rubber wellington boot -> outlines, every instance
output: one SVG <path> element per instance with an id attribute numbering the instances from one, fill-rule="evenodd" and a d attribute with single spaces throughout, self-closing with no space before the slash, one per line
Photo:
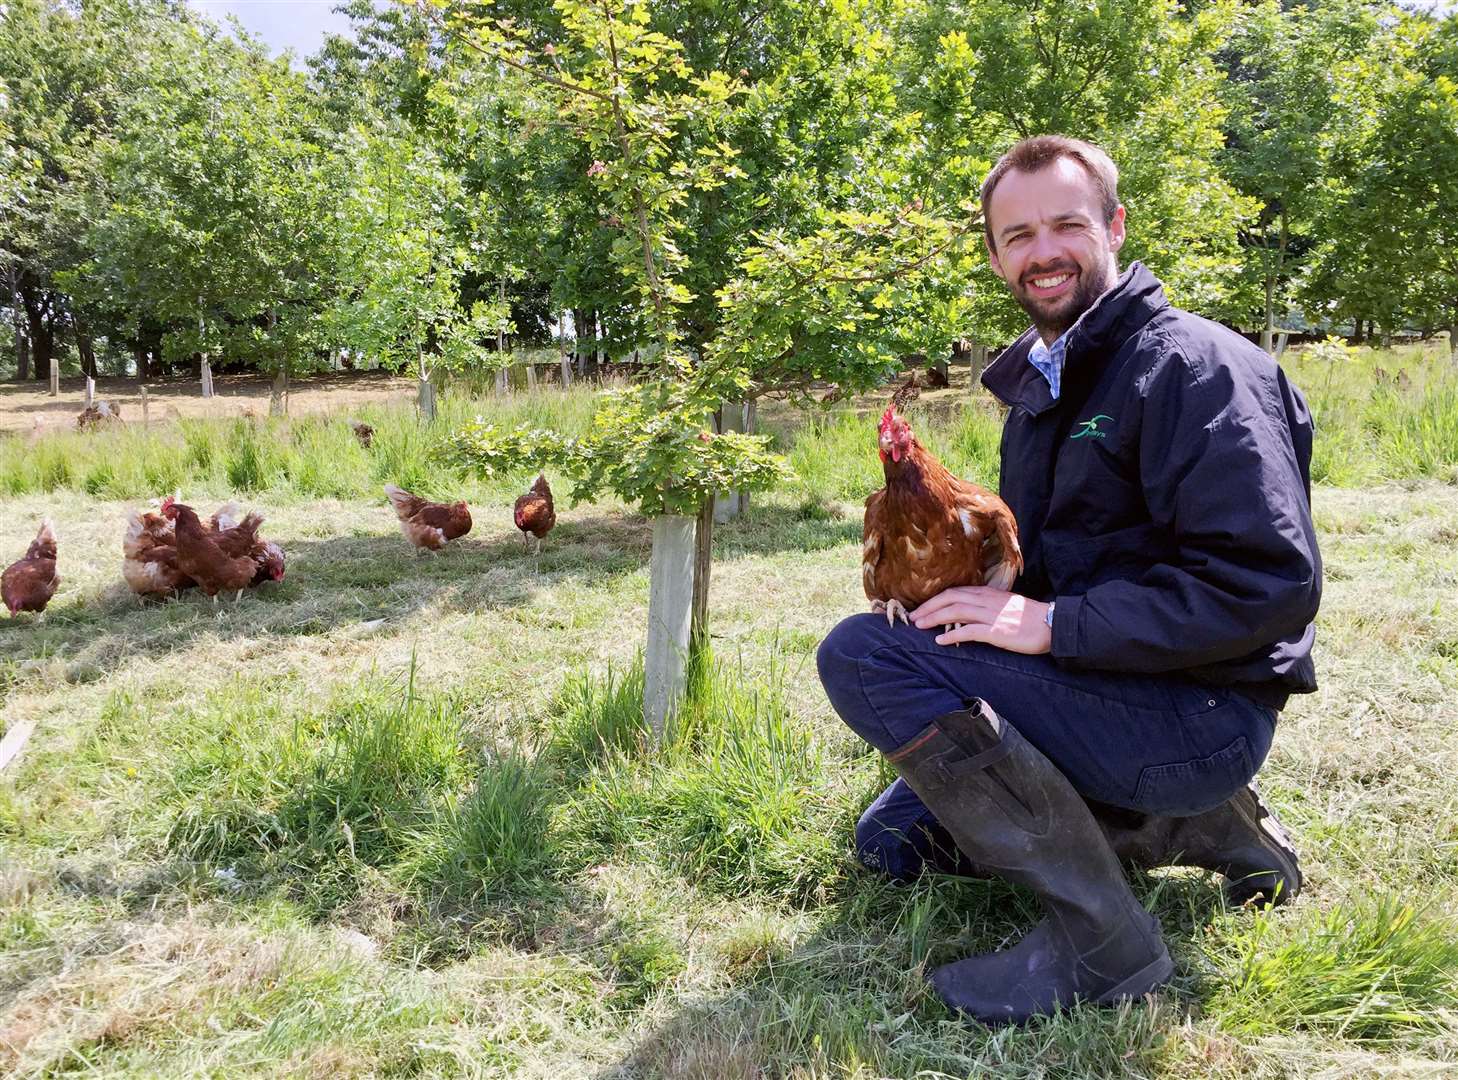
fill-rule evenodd
<path id="1" fill-rule="evenodd" d="M 987 1024 L 1019 1023 L 1080 1001 L 1109 1004 L 1143 995 L 1168 981 L 1174 969 L 1156 922 L 1131 893 L 1119 863 L 1083 799 L 1049 760 L 982 701 L 974 699 L 967 709 L 941 717 L 887 758 L 970 859 L 1000 877 L 1034 890 L 1048 917 L 1011 948 L 949 964 L 932 973 L 933 986 L 947 1004 Z"/>
<path id="2" fill-rule="evenodd" d="M 1163 866 L 1193 866 L 1224 875 L 1226 900 L 1233 908 L 1249 904 L 1274 906 L 1290 901 L 1299 894 L 1303 880 L 1296 851 L 1275 813 L 1265 804 L 1253 782 L 1210 811 L 1187 817 L 1152 815 L 1091 802 L 1089 806 L 1116 854 L 1125 863 L 1145 869 Z"/>

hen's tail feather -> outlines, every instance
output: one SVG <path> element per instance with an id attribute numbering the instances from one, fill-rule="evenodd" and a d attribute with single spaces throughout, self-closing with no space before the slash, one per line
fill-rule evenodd
<path id="1" fill-rule="evenodd" d="M 419 510 L 424 501 L 417 496 L 393 484 L 387 484 L 383 487 L 385 493 L 400 520 L 406 520 Z"/>
<path id="2" fill-rule="evenodd" d="M 48 517 L 43 519 L 35 538 L 27 553 L 27 558 L 56 558 L 57 540 L 52 520 Z"/>
<path id="3" fill-rule="evenodd" d="M 1010 511 L 1001 510 L 992 515 L 995 528 L 995 539 L 991 547 L 995 548 L 998 560 L 988 566 L 984 574 L 984 585 L 1004 591 L 1009 591 L 1023 568 L 1023 560 L 1018 540 L 1015 520 Z"/>
<path id="4" fill-rule="evenodd" d="M 215 530 L 220 531 L 232 528 L 238 525 L 240 520 L 241 508 L 237 502 L 230 500 L 218 508 L 212 516 L 212 522 Z"/>

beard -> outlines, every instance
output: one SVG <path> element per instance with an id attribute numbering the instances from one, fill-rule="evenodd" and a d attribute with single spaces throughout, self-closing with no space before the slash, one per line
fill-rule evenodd
<path id="1" fill-rule="evenodd" d="M 1085 271 L 1074 264 L 1038 268 L 1024 272 L 1017 287 L 1012 290 L 1015 299 L 1029 317 L 1042 338 L 1049 343 L 1063 335 L 1117 280 L 1117 270 L 1103 260 Z M 1051 276 L 1066 272 L 1075 274 L 1074 288 L 1067 294 L 1048 300 L 1032 296 L 1024 284 L 1034 278 Z"/>

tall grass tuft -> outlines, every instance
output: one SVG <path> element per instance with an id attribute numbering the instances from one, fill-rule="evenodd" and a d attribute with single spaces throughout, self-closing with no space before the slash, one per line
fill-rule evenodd
<path id="1" fill-rule="evenodd" d="M 1421 918 L 1410 904 L 1388 896 L 1373 903 L 1339 907 L 1298 928 L 1290 940 L 1272 945 L 1272 918 L 1260 914 L 1240 953 L 1238 972 L 1215 1006 L 1227 1028 L 1257 1034 L 1303 1029 L 1361 1041 L 1386 1042 L 1412 1031 L 1439 1031 L 1458 1004 L 1458 927 L 1439 918 Z"/>
<path id="2" fill-rule="evenodd" d="M 586 733 L 606 736 L 581 775 L 567 814 L 567 844 L 576 844 L 581 859 L 602 858 L 616 850 L 670 862 L 714 891 L 732 895 L 763 893 L 779 901 L 799 901 L 816 892 L 838 872 L 844 844 L 839 828 L 847 814 L 814 735 L 788 708 L 783 671 L 752 679 L 742 666 L 710 662 L 697 673 L 662 746 L 634 756 L 640 740 L 641 683 L 629 678 L 581 696 L 592 707 L 581 714 L 563 714 L 552 742 L 580 766 Z"/>
<path id="3" fill-rule="evenodd" d="M 508 751 L 487 762 L 478 775 L 476 786 L 462 802 L 448 804 L 443 813 L 432 859 L 436 866 L 426 876 L 458 895 L 473 896 L 495 885 L 520 881 L 540 873 L 552 860 L 549 811 L 555 796 L 544 767 L 516 751 Z"/>
<path id="4" fill-rule="evenodd" d="M 595 763 L 609 761 L 618 756 L 638 757 L 646 752 L 650 736 L 643 714 L 644 670 L 641 656 L 623 673 L 610 667 L 600 681 L 584 671 L 568 674 L 554 701 L 552 711 L 556 719 L 549 737 L 545 757 L 571 777 L 578 777 Z"/>
<path id="5" fill-rule="evenodd" d="M 447 697 L 416 695 L 412 676 L 403 686 L 393 680 L 373 679 L 336 697 L 317 711 L 254 694 L 216 696 L 204 707 L 215 714 L 206 724 L 217 737 L 184 759 L 176 780 L 183 806 L 172 827 L 168 844 L 199 860 L 247 862 L 258 873 L 312 874 L 329 867 L 357 862 L 380 868 L 393 864 L 434 821 L 443 803 L 463 784 L 466 774 L 459 747 L 459 707 Z"/>

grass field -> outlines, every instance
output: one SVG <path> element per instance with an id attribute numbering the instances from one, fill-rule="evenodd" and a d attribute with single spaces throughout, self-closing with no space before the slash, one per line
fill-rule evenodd
<path id="1" fill-rule="evenodd" d="M 1366 353 L 1291 358 L 1319 420 L 1315 501 L 1328 579 L 1319 625 L 1319 693 L 1292 700 L 1263 774 L 1265 791 L 1298 838 L 1308 881 L 1299 901 L 1270 914 L 1223 910 L 1214 879 L 1182 869 L 1138 877 L 1135 890 L 1162 919 L 1179 970 L 1171 987 L 1133 1008 L 1076 1011 L 1020 1031 L 990 1031 L 951 1017 L 922 982 L 929 966 L 1013 940 L 1036 918 L 1030 895 L 1002 885 L 937 878 L 895 887 L 850 859 L 853 822 L 888 772 L 833 716 L 814 675 L 814 647 L 839 618 L 864 607 L 859 578 L 860 499 L 879 483 L 871 423 L 852 409 L 810 422 L 773 408 L 763 414 L 798 476 L 717 534 L 712 603 L 713 651 L 668 742 L 649 751 L 638 722 L 649 524 L 611 503 L 564 510 L 540 557 L 529 556 L 509 521 L 523 477 L 454 477 L 408 409 L 366 405 L 378 436 L 367 452 L 338 420 L 188 421 L 153 429 L 0 441 L 0 559 L 14 559 L 47 513 L 61 536 L 63 585 L 45 619 L 0 620 L 0 728 L 35 724 L 27 750 L 0 778 L 0 1074 L 17 1076 L 1030 1077 L 1440 1077 L 1458 1072 L 1458 381 L 1440 358 Z M 120 583 L 119 545 L 127 509 L 173 487 L 205 506 L 233 492 L 268 514 L 265 531 L 289 552 L 288 579 L 215 608 L 202 597 L 142 605 Z M 958 472 L 995 483 L 998 415 L 957 387 L 917 403 L 917 429 Z M 412 553 L 378 491 L 385 478 L 472 500 L 476 529 L 437 558 Z M 479 401 L 445 397 L 440 431 L 471 415 L 582 426 L 592 400 L 579 391 Z"/>

